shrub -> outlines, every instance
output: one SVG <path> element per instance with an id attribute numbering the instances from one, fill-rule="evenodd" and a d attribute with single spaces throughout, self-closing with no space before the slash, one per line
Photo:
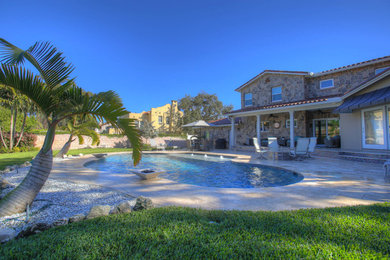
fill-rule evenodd
<path id="1" fill-rule="evenodd" d="M 21 148 L 25 147 L 30 148 L 34 147 L 37 137 L 35 134 L 29 133 L 24 133 L 23 137 L 22 138 L 18 147 Z M 10 133 L 3 133 L 4 140 L 7 145 L 9 145 L 9 143 Z M 18 140 L 19 136 L 19 132 L 18 134 L 17 132 L 14 138 L 14 144 L 16 144 Z M 2 149 L 4 150 L 5 148 L 2 143 L 1 141 L 0 144 L 0 149 Z"/>

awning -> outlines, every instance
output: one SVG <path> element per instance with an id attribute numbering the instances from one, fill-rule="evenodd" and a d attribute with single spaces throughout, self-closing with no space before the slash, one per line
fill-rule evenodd
<path id="1" fill-rule="evenodd" d="M 335 109 L 334 113 L 351 113 L 353 110 L 365 108 L 372 106 L 386 104 L 386 103 L 390 103 L 390 86 L 385 88 L 380 89 L 364 94 L 357 96 L 351 97 L 345 100 L 342 105 Z"/>

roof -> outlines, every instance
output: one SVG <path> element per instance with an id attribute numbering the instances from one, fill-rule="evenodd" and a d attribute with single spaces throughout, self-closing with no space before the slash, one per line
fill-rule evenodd
<path id="1" fill-rule="evenodd" d="M 271 109 L 278 108 L 282 108 L 291 106 L 295 106 L 299 105 L 316 103 L 328 101 L 331 98 L 340 97 L 340 95 L 333 95 L 331 96 L 309 99 L 297 101 L 292 102 L 282 103 L 264 106 L 250 107 L 249 107 L 237 110 L 233 110 L 227 114 L 232 114 L 236 113 L 253 111 L 260 110 Z"/>
<path id="2" fill-rule="evenodd" d="M 206 122 L 203 120 L 199 120 L 182 126 L 183 127 L 196 127 L 194 128 L 199 127 L 197 128 L 202 127 L 209 127 L 210 125 Z"/>
<path id="3" fill-rule="evenodd" d="M 390 56 L 385 56 L 383 57 L 377 58 L 361 62 L 348 65 L 316 73 L 314 73 L 303 71 L 299 71 L 277 70 L 265 70 L 248 81 L 239 87 L 235 89 L 235 91 L 239 91 L 261 77 L 262 76 L 266 74 L 279 74 L 296 75 L 309 76 L 316 77 L 338 72 L 355 68 L 369 65 L 379 63 L 379 62 L 390 61 Z"/>
<path id="4" fill-rule="evenodd" d="M 377 74 L 374 76 L 363 82 L 354 88 L 349 90 L 348 91 L 344 93 L 343 98 L 344 99 L 362 90 L 367 87 L 384 78 L 390 75 L 390 67 L 382 72 Z"/>
<path id="5" fill-rule="evenodd" d="M 222 118 L 224 119 L 215 120 L 207 122 L 212 126 L 224 126 L 229 125 L 231 124 L 231 120 L 228 118 Z M 235 120 L 235 124 L 238 124 L 241 120 L 241 118 L 240 117 L 236 117 Z"/>
<path id="6" fill-rule="evenodd" d="M 337 72 L 354 68 L 359 67 L 365 66 L 373 64 L 390 60 L 390 56 L 385 56 L 383 57 L 377 58 L 365 61 L 352 64 L 324 71 L 316 73 L 312 76 L 321 76 L 325 74 L 328 74 Z"/>
<path id="7" fill-rule="evenodd" d="M 266 74 L 278 74 L 297 75 L 308 75 L 311 73 L 304 71 L 297 71 L 279 70 L 264 70 L 264 71 L 254 77 L 239 87 L 235 89 L 235 91 L 239 91 L 262 76 Z"/>
<path id="8" fill-rule="evenodd" d="M 390 86 L 387 86 L 389 87 L 379 89 L 374 91 L 357 96 L 351 97 L 345 100 L 343 104 L 336 108 L 334 112 L 339 113 L 349 113 L 353 111 L 353 110 L 360 109 L 376 105 L 381 105 L 390 102 Z"/>

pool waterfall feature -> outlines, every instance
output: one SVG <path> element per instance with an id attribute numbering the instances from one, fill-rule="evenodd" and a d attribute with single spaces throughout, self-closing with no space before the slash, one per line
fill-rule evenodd
<path id="1" fill-rule="evenodd" d="M 131 174 L 131 169 L 139 169 L 150 168 L 158 170 L 166 171 L 158 177 L 168 179 L 175 182 L 208 187 L 223 188 L 250 188 L 273 187 L 283 186 L 293 184 L 303 180 L 303 175 L 295 172 L 275 167 L 244 163 L 233 162 L 231 159 L 220 155 L 200 154 L 178 154 L 166 153 L 164 154 L 144 154 L 143 159 L 137 167 L 133 167 L 130 154 L 124 154 L 112 155 L 105 158 L 87 163 L 85 166 L 108 174 L 112 173 Z"/>

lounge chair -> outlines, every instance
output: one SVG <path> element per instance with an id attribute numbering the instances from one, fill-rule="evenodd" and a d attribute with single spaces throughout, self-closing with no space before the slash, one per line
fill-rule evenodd
<path id="1" fill-rule="evenodd" d="M 268 144 L 269 152 L 273 153 L 273 160 L 275 160 L 275 153 L 276 155 L 279 151 L 279 146 L 278 141 L 276 137 L 269 137 L 268 140 Z"/>
<path id="2" fill-rule="evenodd" d="M 303 157 L 308 156 L 308 151 L 310 140 L 309 138 L 299 138 L 297 142 L 297 145 L 294 150 L 290 151 L 290 155 L 295 158 Z"/>
<path id="3" fill-rule="evenodd" d="M 314 153 L 317 142 L 317 137 L 311 137 L 309 142 L 308 153 L 308 157 L 311 158 L 311 154 Z"/>
<path id="4" fill-rule="evenodd" d="M 253 138 L 253 143 L 255 147 L 255 152 L 258 153 L 259 153 L 259 159 L 265 159 L 267 158 L 263 155 L 269 151 L 262 149 L 261 150 L 261 146 L 260 146 L 257 138 Z"/>

